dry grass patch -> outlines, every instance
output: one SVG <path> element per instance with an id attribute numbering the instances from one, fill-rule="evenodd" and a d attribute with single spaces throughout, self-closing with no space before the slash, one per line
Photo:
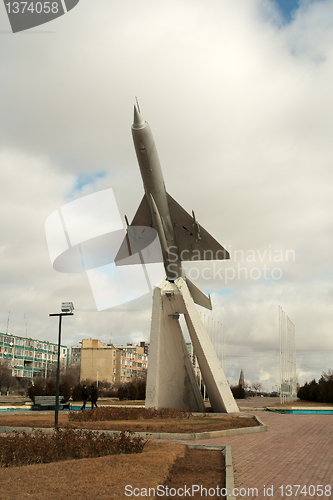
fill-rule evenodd
<path id="1" fill-rule="evenodd" d="M 77 428 L 108 430 L 129 430 L 133 432 L 162 433 L 195 433 L 246 427 L 258 426 L 260 424 L 252 417 L 230 417 L 208 418 L 200 418 L 195 417 L 182 421 L 175 421 L 166 419 L 162 421 L 137 421 L 89 422 L 71 423 Z"/>
<path id="2" fill-rule="evenodd" d="M 150 408 L 140 408 L 108 407 L 100 407 L 91 411 L 70 411 L 68 417 L 70 421 L 78 422 L 101 421 L 130 420 L 142 420 L 183 419 L 188 419 L 191 415 L 191 411 L 187 409 L 163 408 L 158 409 Z"/>
<path id="3" fill-rule="evenodd" d="M 16 413 L 8 412 L 0 412 L 0 426 L 23 427 L 40 428 L 47 427 L 54 428 L 54 412 L 35 412 L 29 411 L 26 413 L 20 412 Z M 60 412 L 58 418 L 59 426 L 64 427 L 68 425 L 68 418 L 67 414 Z"/>
<path id="4" fill-rule="evenodd" d="M 132 421 L 128 420 L 120 421 L 105 421 L 75 422 L 69 421 L 69 413 L 59 413 L 59 427 L 65 427 L 70 426 L 76 428 L 94 430 L 123 430 L 137 432 L 159 432 L 190 433 L 232 429 L 237 428 L 259 426 L 258 422 L 252 417 L 227 416 L 223 417 L 192 417 L 180 420 L 176 419 L 138 420 Z M 52 428 L 54 425 L 54 413 L 30 414 L 0 415 L 0 426 L 44 428 Z"/>
<path id="5" fill-rule="evenodd" d="M 225 486 L 224 458 L 220 450 L 214 450 L 192 449 L 186 448 L 185 459 L 178 457 L 173 465 L 164 486 L 163 492 L 166 492 L 165 500 L 171 499 L 175 498 L 175 491 L 179 491 L 181 496 L 183 496 L 185 484 L 189 488 L 189 492 L 192 498 L 200 499 L 207 497 L 211 500 L 224 500 Z M 165 488 L 169 487 L 169 491 Z"/>
<path id="6" fill-rule="evenodd" d="M 0 499 L 5 500 L 19 500 L 23 499 L 48 500 L 80 500 L 92 497 L 102 500 L 122 500 L 126 498 L 124 494 L 125 487 L 128 483 L 137 488 L 147 487 L 154 488 L 164 483 L 173 464 L 177 457 L 184 457 L 186 448 L 184 445 L 176 445 L 165 443 L 160 444 L 148 443 L 140 455 L 127 455 L 109 456 L 100 458 L 75 460 L 46 464 L 34 465 L 12 468 L 0 469 L 0 480 L 1 488 Z"/>

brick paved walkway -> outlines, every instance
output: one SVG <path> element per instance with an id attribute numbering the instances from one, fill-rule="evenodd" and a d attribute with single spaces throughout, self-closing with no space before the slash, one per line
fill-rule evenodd
<path id="1" fill-rule="evenodd" d="M 237 498 L 262 500 L 270 498 L 291 500 L 296 499 L 333 499 L 333 415 L 315 415 L 281 414 L 266 412 L 257 412 L 258 416 L 268 427 L 268 432 L 238 436 L 233 436 L 197 442 L 195 444 L 207 444 L 230 445 L 232 454 L 235 484 L 235 488 L 245 488 Z M 306 495 L 304 490 L 296 495 L 296 489 L 293 485 L 306 486 Z M 258 494 L 249 492 L 247 488 L 258 488 Z M 316 489 L 317 485 L 323 485 L 323 495 L 321 491 Z M 273 496 L 267 494 L 272 492 L 266 489 L 273 487 Z M 293 486 L 291 490 L 286 488 L 288 484 Z M 315 486 L 315 495 L 312 487 L 308 489 L 310 485 Z M 250 415 L 250 408 L 246 413 Z"/>

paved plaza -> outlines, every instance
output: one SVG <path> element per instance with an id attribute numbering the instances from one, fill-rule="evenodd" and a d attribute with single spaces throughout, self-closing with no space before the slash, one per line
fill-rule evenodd
<path id="1" fill-rule="evenodd" d="M 289 500 L 299 499 L 306 500 L 333 499 L 333 415 L 313 414 L 308 415 L 296 414 L 286 414 L 264 411 L 264 406 L 277 402 L 277 400 L 255 398 L 246 400 L 238 401 L 241 411 L 241 415 L 257 415 L 263 423 L 267 425 L 268 432 L 231 436 L 194 442 L 197 444 L 231 446 L 235 486 L 238 490 L 237 498 L 265 500 L 269 498 Z"/>
<path id="2" fill-rule="evenodd" d="M 305 499 L 333 498 L 333 415 L 313 415 L 283 414 L 264 411 L 258 411 L 247 408 L 242 414 L 256 414 L 268 427 L 267 432 L 219 438 L 196 442 L 196 444 L 225 445 L 231 446 L 234 473 L 235 487 L 239 489 L 238 498 L 253 499 Z M 296 495 L 297 485 L 301 485 Z M 252 487 L 258 490 L 251 491 Z"/>

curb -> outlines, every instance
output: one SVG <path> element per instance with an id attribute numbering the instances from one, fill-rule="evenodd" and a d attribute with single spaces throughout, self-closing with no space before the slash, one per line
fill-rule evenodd
<path id="1" fill-rule="evenodd" d="M 224 449 L 223 453 L 225 458 L 225 469 L 226 483 L 227 495 L 230 500 L 236 500 L 236 498 L 233 494 L 234 488 L 235 487 L 234 480 L 234 476 L 231 451 L 231 446 L 225 446 Z"/>
<path id="2" fill-rule="evenodd" d="M 133 432 L 132 437 L 141 437 L 145 439 L 188 441 L 192 441 L 217 438 L 221 437 L 238 435 L 242 435 L 263 432 L 267 431 L 267 426 L 256 416 L 253 417 L 259 424 L 259 426 L 225 430 L 194 433 L 159 433 L 137 432 Z M 0 426 L 0 433 L 12 433 L 16 431 L 19 432 L 31 433 L 33 431 L 40 431 L 50 434 L 54 432 L 54 428 L 42 428 L 20 427 Z M 123 431 L 113 430 L 94 430 L 94 432 L 109 434 L 113 436 L 118 436 Z"/>
<path id="3" fill-rule="evenodd" d="M 46 434 L 53 434 L 54 432 L 54 428 L 47 428 L 27 427 L 18 427 L 4 426 L 0 426 L 0 433 L 4 434 L 5 433 L 12 433 L 17 432 L 21 433 L 24 432 L 27 434 L 29 434 L 33 432 L 42 432 Z"/>
<path id="4" fill-rule="evenodd" d="M 212 439 L 222 437 L 238 435 L 242 435 L 263 432 L 267 431 L 267 426 L 256 416 L 253 417 L 259 424 L 259 426 L 253 427 L 248 427 L 235 429 L 231 429 L 218 431 L 212 431 L 196 433 L 158 433 L 136 432 L 132 435 L 139 436 L 145 438 L 154 439 L 192 441 L 202 440 L 207 439 Z M 112 432 L 119 434 L 121 431 L 107 431 Z"/>

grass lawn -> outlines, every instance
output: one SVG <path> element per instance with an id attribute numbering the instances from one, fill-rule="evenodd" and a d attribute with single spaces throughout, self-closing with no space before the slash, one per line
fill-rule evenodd
<path id="1" fill-rule="evenodd" d="M 93 496 L 99 500 L 116 500 L 125 498 L 125 486 L 130 484 L 132 488 L 155 488 L 159 485 L 167 484 L 175 486 L 177 469 L 181 471 L 179 479 L 181 485 L 201 484 L 205 479 L 207 488 L 223 484 L 222 469 L 222 460 L 220 452 L 206 452 L 208 457 L 200 459 L 193 457 L 190 465 L 187 447 L 181 444 L 160 443 L 148 442 L 141 454 L 119 455 L 90 459 L 69 460 L 60 462 L 3 468 L 0 469 L 0 499 L 5 500 L 18 500 L 32 498 L 39 500 L 73 500 L 89 498 Z M 177 432 L 195 432 L 257 425 L 253 418 L 245 417 L 193 417 L 186 419 L 177 419 L 130 421 L 74 422 L 68 421 L 68 412 L 59 412 L 59 423 L 62 428 L 68 425 L 87 429 L 134 430 Z M 14 414 L 9 412 L 0 413 L 0 425 L 20 427 L 54 427 L 54 412 L 31 412 Z M 201 468 L 206 465 L 211 476 Z M 200 473 L 204 476 L 201 482 Z M 184 468 L 183 464 L 190 467 Z"/>
<path id="2" fill-rule="evenodd" d="M 27 499 L 42 500 L 79 500 L 93 498 L 100 500 L 124 500 L 125 496 L 125 486 L 129 484 L 135 487 L 155 487 L 164 483 L 173 464 L 177 458 L 184 457 L 187 448 L 183 445 L 164 443 L 148 443 L 141 454 L 108 456 L 99 458 L 89 459 L 71 460 L 46 464 L 30 465 L 19 467 L 0 468 L 0 482 L 1 486 L 0 495 L 1 500 L 23 500 Z"/>
<path id="3" fill-rule="evenodd" d="M 228 416 L 222 417 L 192 417 L 185 419 L 167 419 L 124 421 L 110 421 L 74 422 L 69 420 L 68 416 L 68 412 L 59 412 L 59 426 L 62 427 L 70 426 L 75 428 L 101 430 L 127 430 L 145 432 L 183 432 L 188 433 L 230 429 L 244 427 L 250 427 L 259 425 L 253 417 L 232 417 Z M 0 415 L 0 426 L 28 427 L 41 428 L 46 427 L 50 428 L 54 427 L 54 412 L 32 412 L 12 414 L 9 412 L 5 412 Z"/>

